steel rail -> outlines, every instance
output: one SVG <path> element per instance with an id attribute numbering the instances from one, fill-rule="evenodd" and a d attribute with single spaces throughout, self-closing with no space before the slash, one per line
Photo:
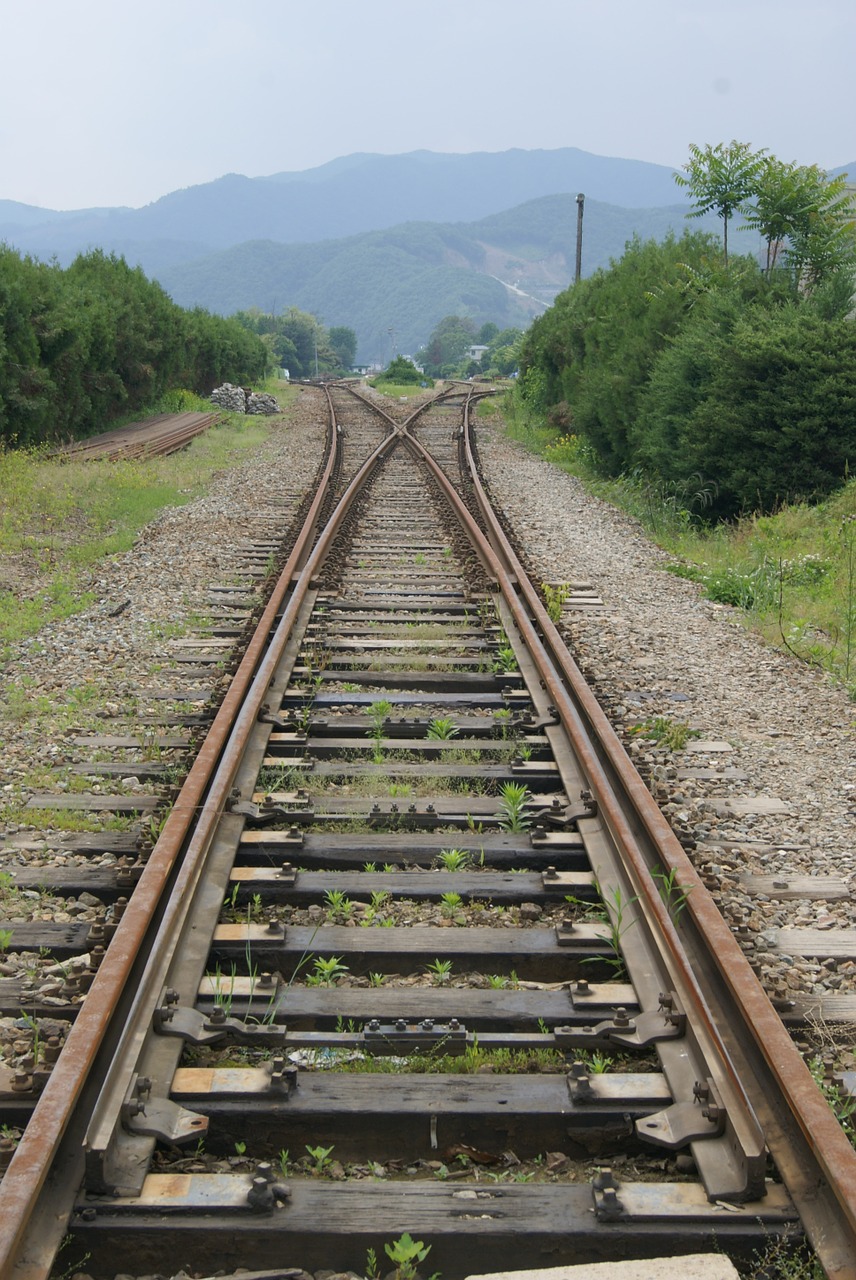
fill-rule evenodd
<path id="1" fill-rule="evenodd" d="M 596 794 L 619 828 L 627 824 L 604 788 L 604 760 L 626 794 L 667 871 L 674 870 L 686 898 L 685 917 L 693 920 L 707 965 L 713 966 L 739 1013 L 745 1032 L 784 1099 L 807 1145 L 796 1161 L 787 1146 L 790 1135 L 767 1127 L 767 1140 L 780 1172 L 803 1217 L 807 1232 L 830 1277 L 856 1277 L 856 1155 L 710 894 L 629 758 L 593 693 L 572 658 L 502 530 L 481 483 L 473 454 L 468 402 L 464 409 L 464 452 L 476 494 L 493 542 L 516 577 L 519 591 L 575 701 L 575 714 L 569 725 Z M 678 960 L 683 948 L 650 874 L 650 868 L 635 837 L 631 834 L 626 847 L 632 863 L 634 883 Z M 574 721 L 584 716 L 603 754 L 596 756 Z M 767 1111 L 769 1100 L 762 1078 L 750 1098 L 755 1109 Z M 817 1163 L 815 1172 L 806 1169 L 803 1158 L 808 1151 Z M 704 1007 L 707 1011 L 710 992 L 705 991 Z"/>
<path id="2" fill-rule="evenodd" d="M 667 910 L 653 884 L 638 846 L 635 834 L 592 747 L 590 738 L 552 660 L 547 657 L 541 638 L 515 588 L 535 593 L 494 518 L 494 535 L 501 537 L 502 557 L 490 545 L 481 553 L 496 580 L 517 627 L 533 659 L 550 700 L 557 710 L 585 775 L 618 845 L 627 855 L 641 883 L 633 885 L 643 894 L 645 908 L 655 920 L 654 936 L 665 937 L 674 982 L 687 1010 L 695 1009 L 697 1031 L 700 1024 L 722 1068 L 725 1080 L 746 1112 L 751 1113 L 751 1107 L 692 970 L 688 963 Z M 418 440 L 408 437 L 423 461 L 433 473 L 467 528 L 474 547 L 486 542 L 473 517 L 436 461 Z M 538 601 L 544 621 L 550 621 Z"/>
<path id="3" fill-rule="evenodd" d="M 67 1038 L 64 1050 L 52 1071 L 3 1179 L 3 1214 L 0 1220 L 0 1277 L 11 1275 L 39 1196 L 93 1065 L 110 1027 L 116 1003 L 129 978 L 188 835 L 231 736 L 233 725 L 259 669 L 276 617 L 315 536 L 319 513 L 335 472 L 338 450 L 338 431 L 328 395 L 330 414 L 327 459 L 313 500 L 297 540 L 232 681 L 163 828 Z"/>
<path id="4" fill-rule="evenodd" d="M 211 779 L 209 789 L 199 813 L 153 945 L 128 1018 L 93 1115 L 87 1145 L 103 1149 L 120 1118 L 121 1107 L 144 1040 L 151 1027 L 153 1017 L 189 911 L 196 886 L 200 883 L 206 856 L 227 803 L 252 730 L 269 695 L 268 690 L 312 582 L 326 558 L 328 551 L 364 482 L 397 439 L 390 434 L 381 441 L 351 481 L 314 544 L 273 633 L 265 653 L 233 721 L 228 741 Z"/>

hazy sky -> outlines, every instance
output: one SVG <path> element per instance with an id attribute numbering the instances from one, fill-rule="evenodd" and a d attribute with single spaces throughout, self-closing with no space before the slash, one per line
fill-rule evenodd
<path id="1" fill-rule="evenodd" d="M 236 172 L 252 176 L 309 168 L 354 151 L 397 153 L 418 149 L 455 152 L 565 147 L 680 166 L 689 145 L 740 139 L 785 159 L 832 168 L 856 160 L 853 95 L 856 6 L 852 0 L 466 0 L 146 0 L 0 0 L 0 197 L 62 210 L 97 205 L 143 205 L 172 190 Z"/>

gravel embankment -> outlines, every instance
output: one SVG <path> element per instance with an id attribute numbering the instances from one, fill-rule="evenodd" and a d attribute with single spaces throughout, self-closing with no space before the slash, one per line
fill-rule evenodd
<path id="1" fill-rule="evenodd" d="M 0 778 L 0 871 L 19 865 L 61 860 L 49 852 L 62 845 L 62 832 L 35 830 L 21 807 L 34 793 L 69 789 L 59 770 L 92 758 L 92 750 L 73 744 L 80 732 L 140 733 L 136 716 L 161 712 L 166 704 L 151 697 L 150 691 L 190 684 L 211 686 L 220 677 L 187 680 L 180 668 L 170 669 L 178 653 L 170 638 L 187 633 L 211 612 L 210 586 L 219 581 L 236 582 L 236 590 L 253 586 L 244 552 L 248 540 L 273 536 L 268 523 L 261 534 L 253 525 L 254 514 L 269 521 L 280 512 L 286 528 L 307 488 L 311 485 L 324 448 L 324 431 L 314 411 L 300 403 L 273 423 L 270 440 L 248 460 L 215 475 L 205 496 L 179 508 L 168 508 L 140 534 L 131 551 L 98 562 L 80 585 L 97 598 L 85 611 L 49 625 L 19 645 L 0 675 L 0 740 L 2 744 L 2 774 Z M 67 918 L 34 892 L 11 904 L 16 919 Z M 129 764 L 128 780 L 93 780 L 85 789 L 94 794 L 156 790 L 152 784 L 136 782 Z M 98 860 L 114 863 L 112 854 Z"/>
<path id="2" fill-rule="evenodd" d="M 745 628 L 737 611 L 704 599 L 699 586 L 663 571 L 669 556 L 649 542 L 636 521 L 588 494 L 576 479 L 503 438 L 497 429 L 480 427 L 480 453 L 493 497 L 504 508 L 532 565 L 547 582 L 588 579 L 605 602 L 601 613 L 568 613 L 565 635 L 581 667 L 594 681 L 600 700 L 618 728 L 698 868 L 716 879 L 721 908 L 733 923 L 749 927 L 755 941 L 749 952 L 772 995 L 853 995 L 856 964 L 848 960 L 792 958 L 768 951 L 765 931 L 778 928 L 842 929 L 855 924 L 851 899 L 779 901 L 742 891 L 737 875 L 832 876 L 853 884 L 856 873 L 856 713 L 845 692 L 789 655 L 776 652 Z M 630 725 L 659 716 L 689 723 L 704 739 L 724 746 L 705 754 L 692 739 L 683 752 L 671 753 L 626 733 Z M 678 771 L 690 767 L 720 774 L 718 780 L 678 779 Z M 738 772 L 743 778 L 721 778 L 725 770 Z M 728 813 L 725 806 L 750 812 Z"/>

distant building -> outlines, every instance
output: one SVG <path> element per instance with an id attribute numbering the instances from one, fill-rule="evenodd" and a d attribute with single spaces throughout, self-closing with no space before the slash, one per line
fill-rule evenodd
<path id="1" fill-rule="evenodd" d="M 476 344 L 469 347 L 467 353 L 470 360 L 474 360 L 480 362 L 484 354 L 488 349 L 488 345 L 480 345 Z"/>

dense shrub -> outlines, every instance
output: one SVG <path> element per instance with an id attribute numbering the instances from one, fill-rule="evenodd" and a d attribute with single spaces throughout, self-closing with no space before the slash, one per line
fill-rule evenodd
<path id="1" fill-rule="evenodd" d="M 785 501 L 816 500 L 834 491 L 856 463 L 856 325 L 848 319 L 827 320 L 806 304 L 738 306 L 733 294 L 707 298 L 656 362 L 642 400 L 636 433 L 638 459 L 668 482 L 685 485 L 692 475 L 713 486 L 712 515 L 730 516 L 742 510 L 770 510 Z"/>
<path id="2" fill-rule="evenodd" d="M 183 386 L 204 394 L 225 378 L 243 383 L 263 376 L 267 351 L 259 339 L 231 320 L 177 307 L 158 285 L 120 258 L 97 251 L 79 256 L 67 270 L 26 258 L 0 245 L 0 444 L 31 444 L 58 437 L 80 436 L 104 429 L 113 420 L 155 402 L 168 388 Z"/>
<path id="3" fill-rule="evenodd" d="M 571 426 L 589 442 L 606 473 L 616 475 L 633 465 L 632 433 L 639 400 L 656 357 L 679 327 L 696 296 L 698 274 L 711 271 L 719 253 L 716 240 L 708 235 L 685 233 L 679 240 L 672 236 L 661 242 L 629 241 L 623 258 L 559 295 L 550 311 L 534 322 L 524 340 L 521 358 L 522 392 L 536 410 L 545 413 L 564 400 L 571 407 L 572 419 L 565 414 L 561 426 Z"/>

